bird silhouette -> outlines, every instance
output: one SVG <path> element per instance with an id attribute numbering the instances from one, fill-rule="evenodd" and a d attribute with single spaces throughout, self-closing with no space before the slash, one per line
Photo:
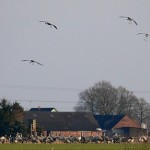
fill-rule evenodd
<path id="1" fill-rule="evenodd" d="M 46 21 L 40 21 L 38 22 L 43 22 L 48 25 L 52 26 L 56 29 L 58 28 L 53 24 Z"/>
<path id="2" fill-rule="evenodd" d="M 129 22 L 130 25 L 132 21 L 137 25 L 138 25 L 136 21 L 133 19 L 129 17 L 125 16 L 119 16 L 122 18 L 127 18 L 127 19 Z"/>
<path id="3" fill-rule="evenodd" d="M 145 36 L 144 40 L 147 41 L 147 40 L 150 35 L 150 34 L 146 33 L 140 33 L 136 34 L 139 35 L 144 34 Z"/>
<path id="4" fill-rule="evenodd" d="M 32 60 L 21 60 L 24 61 L 30 61 L 28 62 L 33 64 L 36 63 L 42 66 L 44 65 L 36 61 Z"/>

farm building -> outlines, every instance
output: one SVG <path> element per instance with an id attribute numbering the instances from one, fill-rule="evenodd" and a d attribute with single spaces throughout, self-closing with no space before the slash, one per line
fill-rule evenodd
<path id="1" fill-rule="evenodd" d="M 45 133 L 50 134 L 56 136 L 72 136 L 72 135 L 76 136 L 80 136 L 81 134 L 85 136 L 98 135 L 102 135 L 102 131 L 98 131 L 99 126 L 92 113 L 86 112 L 57 112 L 39 111 L 25 111 L 24 114 L 24 122 L 29 125 L 33 123 L 31 122 L 34 120 L 36 120 L 36 126 L 42 128 L 43 131 L 45 131 Z"/>
<path id="2" fill-rule="evenodd" d="M 59 112 L 54 108 L 33 108 L 28 111 L 24 111 L 24 121 L 27 125 L 31 125 L 36 124 L 36 126 L 33 130 L 35 131 L 37 127 L 42 129 L 43 130 L 45 134 L 50 134 L 56 136 L 79 136 L 82 134 L 85 136 L 98 135 L 102 135 L 102 131 L 105 132 L 106 135 L 111 137 L 113 133 L 117 133 L 121 136 L 128 137 L 132 136 L 133 137 L 138 137 L 141 135 L 146 135 L 147 133 L 147 129 L 142 125 L 142 126 L 137 122 L 126 115 L 94 115 L 93 117 L 93 114 L 89 112 Z M 102 130 L 98 130 L 98 129 L 102 129 Z"/>
<path id="3" fill-rule="evenodd" d="M 139 137 L 141 135 L 146 134 L 146 130 L 147 131 L 145 128 L 141 127 L 141 125 L 137 122 L 126 115 L 94 115 L 95 118 L 99 124 L 100 128 L 104 131 L 106 135 L 110 136 L 114 133 L 117 133 L 121 136 L 128 137 Z"/>

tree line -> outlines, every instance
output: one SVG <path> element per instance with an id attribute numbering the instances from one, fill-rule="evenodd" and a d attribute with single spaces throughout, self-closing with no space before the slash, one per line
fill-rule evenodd
<path id="1" fill-rule="evenodd" d="M 0 104 L 0 135 L 13 135 L 17 133 L 17 132 L 21 132 L 22 133 L 26 132 L 27 128 L 23 122 L 22 123 L 24 110 L 23 108 L 19 103 L 15 102 L 12 104 L 4 98 L 5 99 L 1 99 Z"/>
<path id="2" fill-rule="evenodd" d="M 17 102 L 12 103 L 7 100 L 7 99 L 4 98 L 0 100 L 0 136 L 5 136 L 5 135 L 9 136 L 11 135 L 12 137 L 16 136 L 17 133 L 22 133 L 23 136 L 26 136 L 31 134 L 31 128 L 32 120 L 28 120 L 30 121 L 27 123 L 25 123 L 23 117 L 24 119 L 24 108 Z M 37 126 L 36 130 L 37 130 L 38 133 L 42 133 L 43 129 Z"/>
<path id="3" fill-rule="evenodd" d="M 110 82 L 106 81 L 102 81 L 95 84 L 93 85 L 95 86 L 90 87 L 79 93 L 79 100 L 74 108 L 75 111 L 86 111 L 90 112 L 94 114 L 105 115 L 127 115 L 136 119 L 140 122 L 143 123 L 147 116 L 150 115 L 150 104 L 143 98 L 138 98 L 132 92 L 128 90 L 124 87 L 120 86 L 116 88 L 117 87 L 112 86 L 112 85 Z"/>

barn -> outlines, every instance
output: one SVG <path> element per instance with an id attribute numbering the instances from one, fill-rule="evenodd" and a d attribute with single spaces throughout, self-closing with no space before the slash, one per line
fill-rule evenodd
<path id="1" fill-rule="evenodd" d="M 102 132 L 96 129 L 100 128 L 99 127 L 99 125 L 92 114 L 93 113 L 85 112 L 58 112 L 40 111 L 25 111 L 24 114 L 24 122 L 28 125 L 32 124 L 33 120 L 36 120 L 36 126 L 41 128 L 43 130 L 45 134 L 50 134 L 54 136 L 80 136 L 81 134 L 85 136 L 98 135 L 102 135 Z"/>
<path id="2" fill-rule="evenodd" d="M 111 136 L 115 133 L 117 133 L 121 136 L 128 137 L 126 138 L 131 137 L 139 137 L 139 136 L 144 134 L 146 133 L 146 129 L 143 129 L 140 124 L 133 119 L 126 115 L 94 115 L 94 116 L 98 123 L 100 127 L 105 133 L 106 135 Z"/>

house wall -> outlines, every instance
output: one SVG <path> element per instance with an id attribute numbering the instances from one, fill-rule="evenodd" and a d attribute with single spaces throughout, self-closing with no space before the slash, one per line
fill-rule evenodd
<path id="1" fill-rule="evenodd" d="M 122 137 L 125 136 L 124 131 L 123 129 L 113 129 L 111 130 L 106 130 L 106 131 L 105 135 L 111 137 L 112 137 L 113 133 L 117 133 L 118 135 Z"/>
<path id="2" fill-rule="evenodd" d="M 112 132 L 111 128 L 110 130 L 105 130 L 107 131 L 103 133 L 105 134 L 103 135 L 111 137 L 113 132 Z"/>
<path id="3" fill-rule="evenodd" d="M 114 133 L 117 133 L 121 136 L 128 137 L 126 138 L 131 137 L 138 137 L 142 135 L 147 135 L 147 134 L 146 130 L 139 128 L 131 128 L 126 127 L 126 128 L 112 129 L 113 134 Z"/>
<path id="4" fill-rule="evenodd" d="M 139 137 L 140 133 L 140 129 L 132 128 L 130 128 L 130 136 L 133 137 Z"/>
<path id="5" fill-rule="evenodd" d="M 124 130 L 120 129 L 112 129 L 112 133 L 116 133 L 120 136 L 124 136 Z"/>
<path id="6" fill-rule="evenodd" d="M 134 137 L 141 137 L 139 136 L 143 135 L 147 136 L 147 131 L 148 130 L 139 128 L 137 129 L 135 128 L 131 128 L 130 131 L 130 135 Z"/>
<path id="7" fill-rule="evenodd" d="M 127 137 L 128 138 L 132 136 L 130 132 L 130 128 L 126 127 L 122 127 L 124 128 L 114 129 L 114 131 L 120 135 L 122 137 Z"/>

